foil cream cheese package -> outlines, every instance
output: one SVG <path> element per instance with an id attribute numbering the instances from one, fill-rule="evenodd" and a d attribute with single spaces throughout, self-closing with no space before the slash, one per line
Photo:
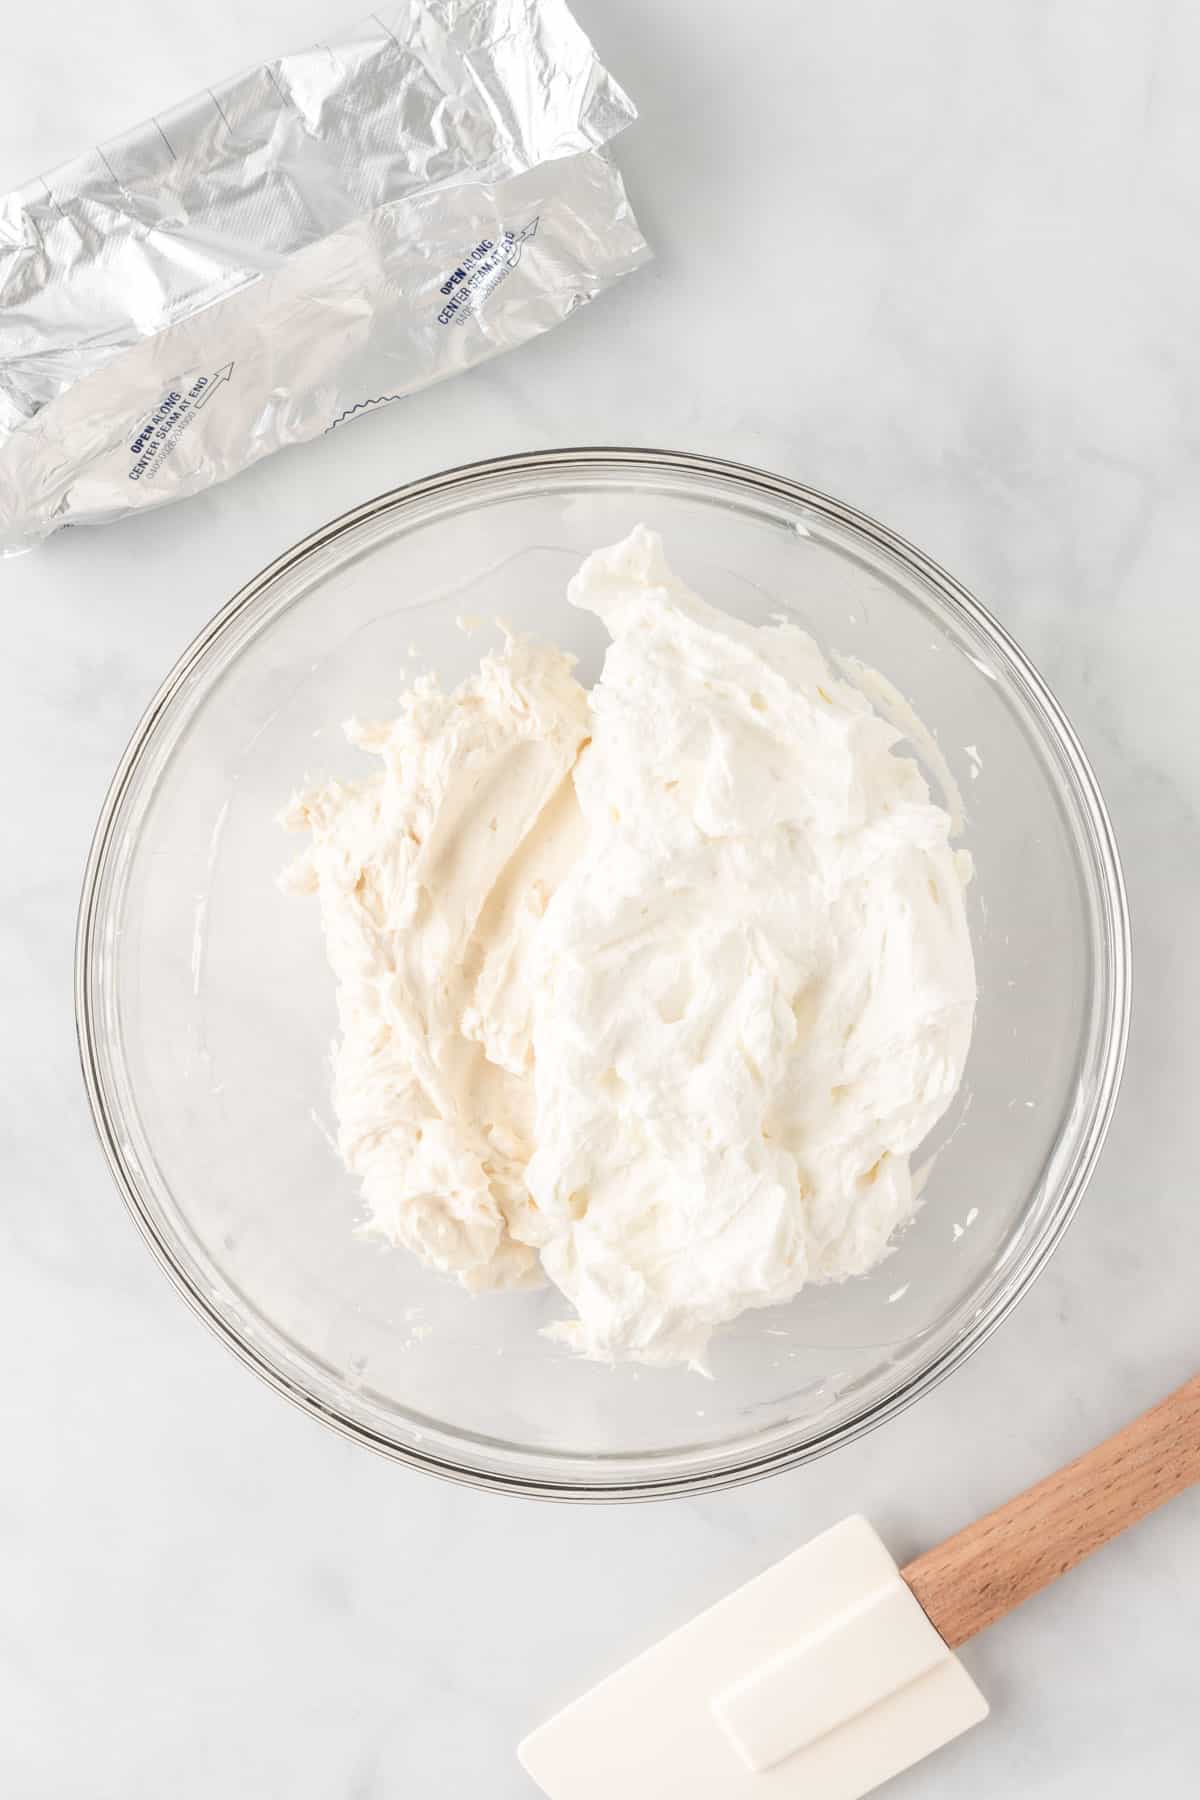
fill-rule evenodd
<path id="1" fill-rule="evenodd" d="M 561 0 L 403 0 L 333 39 L 225 82 L 0 200 L 0 551 L 21 551 L 65 524 L 106 521 L 197 492 L 283 446 L 301 442 L 540 334 L 650 256 L 605 145 L 637 116 Z"/>

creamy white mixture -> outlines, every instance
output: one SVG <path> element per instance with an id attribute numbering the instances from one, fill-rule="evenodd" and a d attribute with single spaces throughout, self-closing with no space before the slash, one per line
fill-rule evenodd
<path id="1" fill-rule="evenodd" d="M 639 527 L 625 542 L 589 557 L 568 590 L 571 603 L 599 615 L 613 636 L 599 683 L 586 693 L 563 653 L 511 638 L 451 695 L 422 677 L 390 723 L 348 729 L 383 765 L 365 781 L 314 788 L 292 801 L 285 823 L 312 831 L 312 846 L 289 873 L 290 886 L 319 893 L 342 1022 L 334 1093 L 343 1158 L 358 1175 L 374 1229 L 474 1288 L 526 1285 L 548 1275 L 574 1309 L 552 1332 L 587 1356 L 702 1365 L 711 1330 L 749 1307 L 781 1303 L 810 1281 L 839 1280 L 872 1268 L 916 1205 L 909 1158 L 948 1106 L 963 1076 L 976 989 L 963 895 L 968 859 L 950 846 L 951 820 L 860 688 L 836 676 L 810 637 L 786 623 L 752 628 L 705 604 L 672 575 L 656 535 Z"/>

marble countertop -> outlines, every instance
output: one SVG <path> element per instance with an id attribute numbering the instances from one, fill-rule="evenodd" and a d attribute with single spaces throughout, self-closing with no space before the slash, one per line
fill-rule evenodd
<path id="1" fill-rule="evenodd" d="M 533 1800 L 513 1750 L 524 1730 L 582 1686 L 851 1509 L 866 1511 L 901 1555 L 925 1546 L 1076 1453 L 1193 1372 L 1199 1356 L 1200 1213 L 1192 1132 L 1200 1077 L 1200 960 L 1189 950 L 1200 900 L 1200 745 L 1196 724 L 1200 254 L 1200 17 L 1171 2 L 838 7 L 578 0 L 579 13 L 643 112 L 619 154 L 657 262 L 553 335 L 181 506 L 108 530 L 69 533 L 0 571 L 6 638 L 0 673 L 6 852 L 0 860 L 1 1319 L 8 1348 L 0 1541 L 0 1790 L 28 1800 L 383 1800 L 398 1796 Z M 112 767 L 159 676 L 222 600 L 282 547 L 371 493 L 454 462 L 519 448 L 621 440 L 708 451 L 778 469 L 858 503 L 928 549 L 982 595 L 1038 662 L 1074 718 L 1110 801 L 1129 879 L 1136 948 L 1135 1017 L 1124 1093 L 1108 1148 L 1074 1228 L 1029 1298 L 967 1367 L 898 1421 L 816 1466 L 716 1497 L 637 1508 L 554 1508 L 462 1491 L 392 1466 L 338 1440 L 255 1381 L 189 1315 L 136 1238 L 100 1158 L 76 1071 L 71 940 L 85 849 Z M 1185 1793 L 1200 1765 L 1200 1495 L 1181 1499 L 967 1649 L 966 1662 L 994 1704 L 990 1722 L 887 1790 L 899 1800 Z M 203 11 L 47 0 L 8 20 L 0 81 L 0 191 L 218 77 L 355 17 L 354 0 L 210 0 Z"/>

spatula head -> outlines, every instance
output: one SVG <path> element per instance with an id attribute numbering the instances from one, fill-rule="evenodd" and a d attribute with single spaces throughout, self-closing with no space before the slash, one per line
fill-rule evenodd
<path id="1" fill-rule="evenodd" d="M 923 1613 L 883 1543 L 865 1519 L 853 1516 L 815 1539 L 608 1678 L 529 1736 L 519 1748 L 522 1764 L 551 1800 L 855 1800 L 981 1720 L 988 1710 L 984 1698 Z"/>

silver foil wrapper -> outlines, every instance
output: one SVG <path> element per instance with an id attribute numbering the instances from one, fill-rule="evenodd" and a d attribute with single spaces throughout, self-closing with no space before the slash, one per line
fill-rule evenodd
<path id="1" fill-rule="evenodd" d="M 650 256 L 605 145 L 637 116 L 561 0 L 405 0 L 336 38 L 228 81 L 0 200 L 0 550 L 21 551 L 64 524 L 104 521 L 201 491 L 282 446 L 299 443 L 540 334 Z"/>

